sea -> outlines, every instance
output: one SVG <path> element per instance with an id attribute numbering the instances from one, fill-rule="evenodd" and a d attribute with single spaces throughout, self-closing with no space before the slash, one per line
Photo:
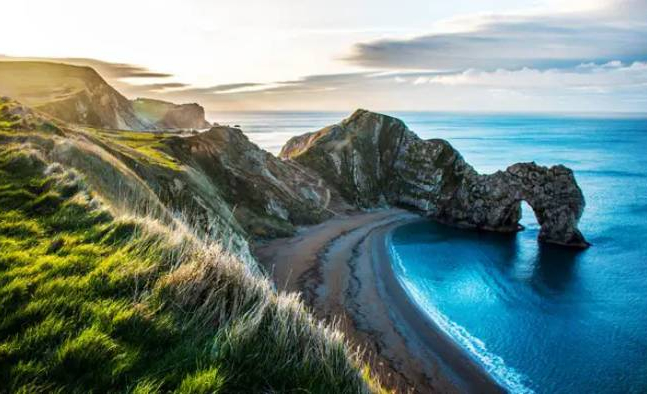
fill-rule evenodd
<path id="1" fill-rule="evenodd" d="M 394 270 L 399 281 L 425 318 L 430 319 L 457 343 L 498 382 L 510 392 L 565 393 L 647 393 L 647 115 L 585 114 L 493 114 L 417 112 L 384 112 L 401 119 L 422 138 L 442 138 L 448 140 L 480 173 L 492 173 L 520 161 L 534 161 L 542 165 L 564 164 L 573 170 L 585 197 L 586 205 L 579 227 L 592 246 L 583 252 L 536 243 L 539 227 L 531 209 L 524 203 L 521 223 L 526 229 L 516 234 L 500 234 L 456 229 L 428 221 L 419 221 L 396 228 L 387 239 Z M 276 155 L 287 138 L 338 122 L 350 114 L 325 112 L 249 112 L 209 114 L 218 123 L 240 126 L 254 143 Z"/>

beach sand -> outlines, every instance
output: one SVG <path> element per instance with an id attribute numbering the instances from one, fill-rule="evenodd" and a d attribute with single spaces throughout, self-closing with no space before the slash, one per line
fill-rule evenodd
<path id="1" fill-rule="evenodd" d="M 337 323 L 351 343 L 364 349 L 366 359 L 386 386 L 400 392 L 425 393 L 446 393 L 471 392 L 486 393 L 503 391 L 462 349 L 420 312 L 407 296 L 393 273 L 386 245 L 386 236 L 395 227 L 409 221 L 420 220 L 419 216 L 400 209 L 389 209 L 335 217 L 321 224 L 302 228 L 294 237 L 279 239 L 256 245 L 254 251 L 260 262 L 271 275 L 278 290 L 301 292 L 304 300 L 312 309 L 317 317 Z"/>

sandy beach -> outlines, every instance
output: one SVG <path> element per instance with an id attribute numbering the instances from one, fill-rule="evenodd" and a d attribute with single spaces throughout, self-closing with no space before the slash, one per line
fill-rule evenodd
<path id="1" fill-rule="evenodd" d="M 420 220 L 419 216 L 400 209 L 389 209 L 335 217 L 321 224 L 303 228 L 293 237 L 274 240 L 255 246 L 255 252 L 261 263 L 271 275 L 278 289 L 301 292 L 305 301 L 318 317 L 331 321 L 336 321 L 349 340 L 366 351 L 366 357 L 386 385 L 400 392 L 424 393 L 437 392 L 445 393 L 464 392 L 486 393 L 503 391 L 468 355 L 421 313 L 409 299 L 394 275 L 386 247 L 386 237 L 393 228 L 409 221 Z"/>

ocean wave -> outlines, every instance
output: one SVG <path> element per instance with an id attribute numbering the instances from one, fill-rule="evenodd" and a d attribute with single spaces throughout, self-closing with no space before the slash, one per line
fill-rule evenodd
<path id="1" fill-rule="evenodd" d="M 428 301 L 415 285 L 406 279 L 406 269 L 403 261 L 390 241 L 388 249 L 397 268 L 395 275 L 409 297 L 427 317 L 433 321 L 444 333 L 448 335 L 465 350 L 480 365 L 500 384 L 509 391 L 513 393 L 525 394 L 535 392 L 526 385 L 529 378 L 506 364 L 502 358 L 488 350 L 484 342 L 469 333 L 466 329 L 450 319 L 445 315 L 434 305 Z"/>

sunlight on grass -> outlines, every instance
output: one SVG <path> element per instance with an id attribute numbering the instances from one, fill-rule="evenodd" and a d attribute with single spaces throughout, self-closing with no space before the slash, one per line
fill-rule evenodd
<path id="1" fill-rule="evenodd" d="M 156 165 L 174 170 L 179 172 L 180 168 L 178 161 L 163 151 L 164 145 L 160 142 L 164 139 L 178 134 L 157 132 L 139 132 L 116 130 L 105 130 L 90 128 L 85 128 L 99 137 L 103 141 L 133 150 L 138 154 L 135 158 L 143 160 L 147 163 Z"/>
<path id="2" fill-rule="evenodd" d="M 69 185 L 60 181 L 67 176 L 62 172 L 48 177 L 43 175 L 44 164 L 19 151 L 6 150 L 0 154 L 0 201 L 9 202 L 0 209 L 0 381 L 6 382 L 12 390 L 39 391 L 57 388 L 88 390 L 98 387 L 106 389 L 127 386 L 129 382 L 156 375 L 161 367 L 152 360 L 166 358 L 165 354 L 179 347 L 185 348 L 181 353 L 190 359 L 174 360 L 190 372 L 205 353 L 199 346 L 188 349 L 173 321 L 175 317 L 163 312 L 152 313 L 146 304 L 135 302 L 136 289 L 162 274 L 154 266 L 163 262 L 163 257 L 153 241 L 144 234 L 143 225 L 115 220 L 107 211 L 90 207 L 90 196 L 79 186 L 74 194 L 70 194 Z M 161 381 L 171 387 L 181 384 L 181 378 L 171 374 Z"/>
<path id="3" fill-rule="evenodd" d="M 59 165 L 47 165 L 41 154 L 23 145 L 5 145 L 0 152 L 0 381 L 11 392 L 85 392 L 97 390 L 146 393 L 175 391 L 182 393 L 243 392 L 273 392 L 350 393 L 378 391 L 380 386 L 361 365 L 339 332 L 313 318 L 295 294 L 277 294 L 267 279 L 215 244 L 205 244 L 186 230 L 172 229 L 148 217 L 115 217 L 99 203 L 80 175 Z M 157 137 L 145 136 L 143 144 L 155 143 Z"/>

